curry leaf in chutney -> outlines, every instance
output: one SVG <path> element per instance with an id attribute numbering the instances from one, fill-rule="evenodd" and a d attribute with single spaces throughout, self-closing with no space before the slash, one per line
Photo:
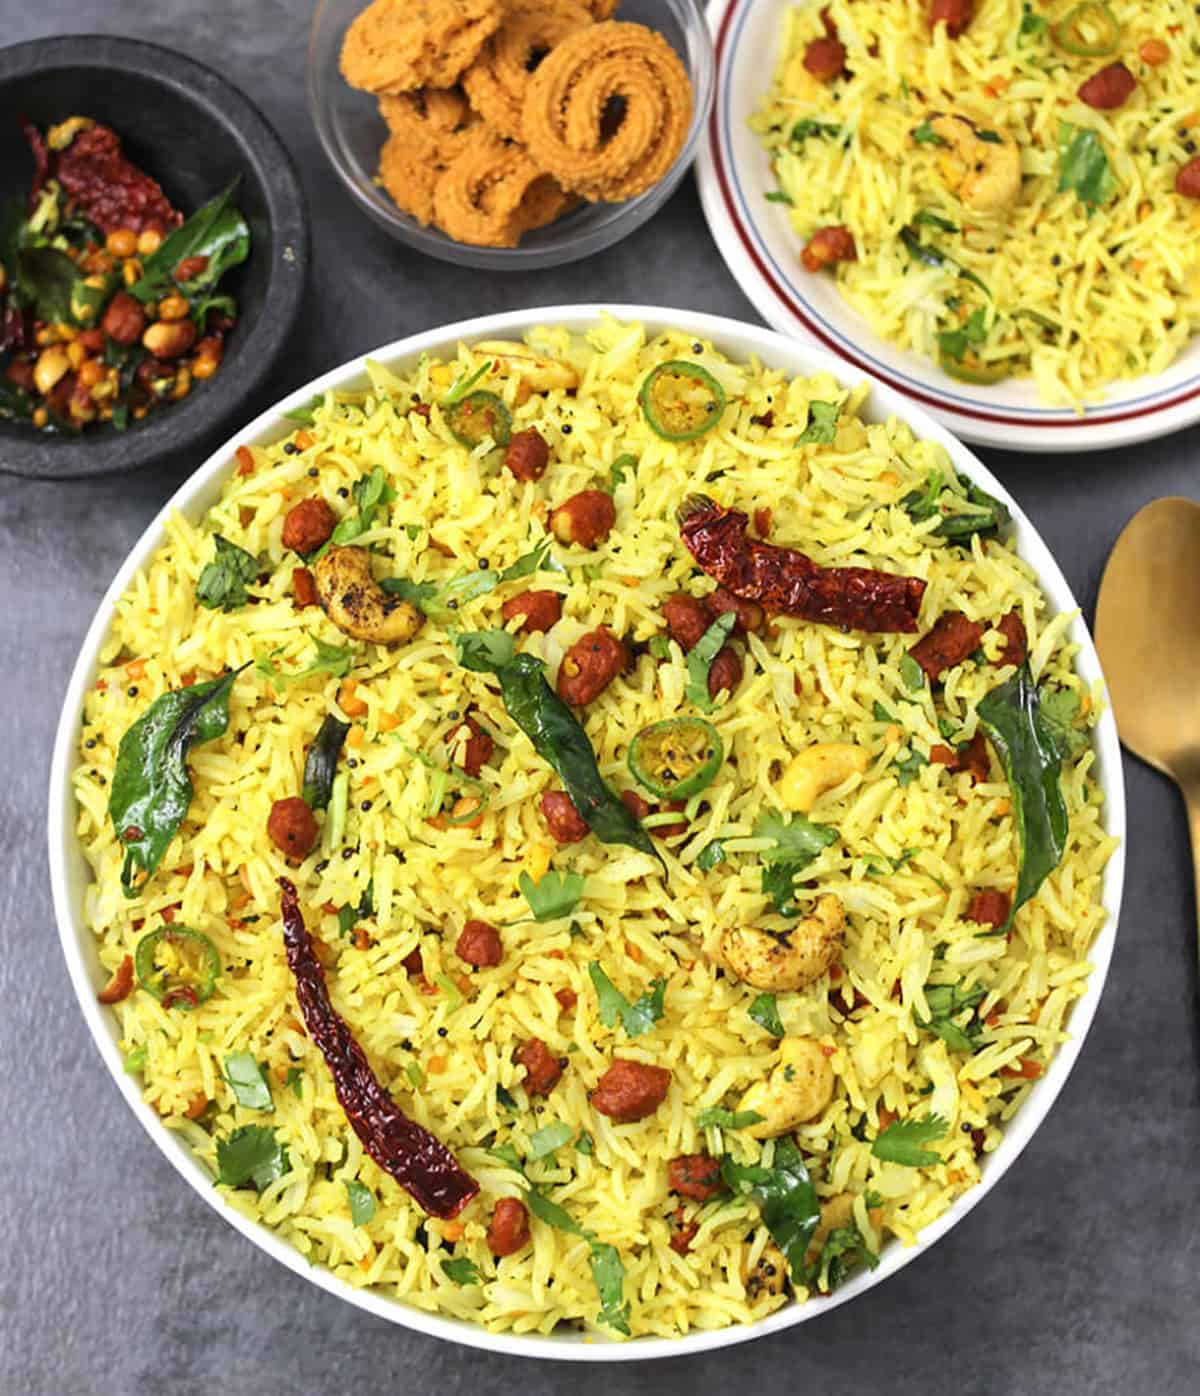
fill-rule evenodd
<path id="1" fill-rule="evenodd" d="M 206 264 L 194 277 L 180 284 L 179 289 L 190 298 L 213 287 L 226 272 L 246 259 L 250 249 L 250 229 L 245 219 L 231 201 L 238 182 L 236 177 L 229 185 L 165 238 L 156 252 L 144 259 L 142 277 L 129 289 L 136 298 L 146 303 L 176 289 L 174 273 L 181 262 L 194 257 L 206 257 Z"/>
<path id="2" fill-rule="evenodd" d="M 214 680 L 163 694 L 124 734 L 119 747 L 110 790 L 109 813 L 125 855 L 120 879 L 126 896 L 133 897 L 157 867 L 187 814 L 194 791 L 186 759 L 191 746 L 221 737 L 228 728 L 230 691 L 241 669 Z"/>
<path id="3" fill-rule="evenodd" d="M 990 691 L 976 706 L 977 717 L 1000 757 L 1009 784 L 1020 847 L 1018 880 L 1007 922 L 997 930 L 1007 932 L 1018 909 L 1031 899 L 1061 860 L 1067 844 L 1068 818 L 1060 783 L 1061 753 L 1055 734 L 1041 714 L 1038 690 L 1026 661 L 1009 680 Z"/>

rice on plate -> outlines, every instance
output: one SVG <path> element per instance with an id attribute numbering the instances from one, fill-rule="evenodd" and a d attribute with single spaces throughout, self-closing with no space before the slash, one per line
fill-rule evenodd
<path id="1" fill-rule="evenodd" d="M 979 385 L 1031 377 L 1042 402 L 1081 409 L 1116 380 L 1163 374 L 1200 326 L 1200 91 L 1195 80 L 1200 54 L 1200 26 L 1191 0 L 1031 3 L 1026 0 L 909 0 L 884 6 L 853 0 L 805 0 L 784 10 L 778 71 L 752 123 L 767 149 L 808 273 L 833 272 L 840 292 L 882 339 L 927 357 L 960 382 Z"/>
<path id="2" fill-rule="evenodd" d="M 284 440 L 240 452 L 221 495 L 199 525 L 172 514 L 161 545 L 119 598 L 84 710 L 75 784 L 79 839 L 95 877 L 84 895 L 128 1067 L 166 1126 L 187 1140 L 230 1208 L 273 1229 L 340 1280 L 500 1332 L 670 1336 L 751 1323 L 790 1302 L 825 1294 L 887 1247 L 908 1245 L 979 1181 L 982 1164 L 1062 1042 L 1103 924 L 1103 870 L 1114 850 L 1090 737 L 1101 693 L 1077 673 L 1072 614 L 1056 615 L 1008 541 L 1007 511 L 899 420 L 864 421 L 867 390 L 728 359 L 705 341 L 604 318 L 583 333 L 540 327 L 522 344 L 464 342 L 455 360 L 369 367 L 369 388 L 323 393 Z M 466 1180 L 438 1216 L 414 1203 L 412 1165 L 379 1166 L 397 1140 L 345 1108 L 350 1034 L 366 1056 L 351 1089 L 390 1101 L 452 1152 L 440 1175 Z M 304 560 L 284 550 L 284 533 L 321 498 L 337 529 Z M 385 646 L 346 633 L 408 616 L 417 628 Z M 548 629 L 523 630 L 534 590 L 562 609 Z M 795 611 L 868 620 L 872 606 L 885 632 L 814 623 Z M 593 672 L 597 632 L 617 644 L 617 666 Z M 679 722 L 677 752 L 645 735 L 657 722 Z M 299 889 L 281 935 L 279 878 Z M 374 579 L 328 589 L 364 562 Z"/>

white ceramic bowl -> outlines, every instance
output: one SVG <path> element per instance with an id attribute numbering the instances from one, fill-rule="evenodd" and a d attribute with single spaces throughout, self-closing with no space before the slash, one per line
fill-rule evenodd
<path id="1" fill-rule="evenodd" d="M 165 517 L 177 509 L 196 522 L 217 499 L 239 445 L 266 445 L 294 429 L 282 414 L 307 404 L 315 392 L 365 386 L 364 359 L 359 357 L 304 386 L 246 427 L 182 486 L 143 535 L 112 582 L 87 633 L 66 694 L 54 752 L 49 801 L 49 853 L 54 904 L 65 956 L 82 1011 L 119 1092 L 163 1153 L 209 1205 L 260 1248 L 306 1280 L 370 1312 L 426 1334 L 512 1355 L 594 1361 L 676 1356 L 738 1343 L 804 1322 L 862 1294 L 914 1259 L 965 1216 L 998 1182 L 1032 1137 L 1067 1079 L 1094 1016 L 1113 950 L 1124 870 L 1125 809 L 1120 750 L 1114 720 L 1107 710 L 1095 731 L 1107 829 L 1123 841 L 1109 865 L 1103 887 L 1108 920 L 1092 950 L 1093 974 L 1070 1019 L 1071 1040 L 1062 1046 L 1005 1133 L 1001 1146 L 984 1160 L 982 1182 L 925 1232 L 919 1245 L 906 1249 L 895 1243 L 885 1246 L 878 1269 L 855 1276 L 831 1297 L 784 1309 L 751 1326 L 697 1333 L 678 1339 L 645 1339 L 623 1344 L 573 1335 L 553 1338 L 492 1334 L 462 1321 L 428 1314 L 380 1294 L 352 1288 L 327 1271 L 313 1267 L 285 1241 L 227 1206 L 183 1141 L 165 1128 L 156 1112 L 142 1100 L 138 1083 L 123 1070 L 114 1017 L 97 1002 L 96 991 L 107 980 L 80 912 L 89 871 L 75 835 L 75 804 L 70 784 L 85 692 L 93 680 L 115 602 L 161 543 Z M 410 363 L 423 353 L 452 355 L 459 340 L 520 337 L 532 326 L 552 323 L 583 331 L 605 310 L 623 320 L 643 321 L 652 333 L 672 326 L 708 340 L 739 361 L 756 354 L 767 364 L 801 377 L 829 371 L 845 381 L 858 380 L 840 361 L 766 329 L 694 312 L 632 306 L 569 306 L 506 313 L 436 329 L 384 347 L 369 357 L 387 364 Z M 966 449 L 926 414 L 890 389 L 874 386 L 864 411 L 867 418 L 903 417 L 918 435 L 940 441 L 959 468 L 1012 508 L 1019 551 L 1036 569 L 1052 607 L 1061 612 L 1078 607 L 1052 555 L 1000 482 Z M 1081 646 L 1079 669 L 1088 680 L 1101 676 L 1098 657 L 1085 624 L 1078 619 L 1070 638 Z"/>
<path id="2" fill-rule="evenodd" d="M 874 334 L 863 317 L 843 300 L 832 277 L 806 274 L 799 263 L 800 242 L 783 208 L 765 197 L 777 187 L 757 135 L 747 125 L 769 88 L 781 42 L 783 15 L 796 0 L 711 0 L 708 11 L 717 57 L 717 94 L 696 169 L 704 211 L 722 257 L 750 300 L 770 325 L 809 344 L 829 348 L 858 368 L 928 408 L 937 419 L 968 441 L 1004 448 L 1059 453 L 1112 448 L 1158 437 L 1200 421 L 1200 336 L 1194 336 L 1181 356 L 1162 374 L 1117 382 L 1082 417 L 1070 408 L 1051 408 L 1039 400 L 1031 379 L 978 387 L 953 380 L 925 356 L 901 350 Z"/>

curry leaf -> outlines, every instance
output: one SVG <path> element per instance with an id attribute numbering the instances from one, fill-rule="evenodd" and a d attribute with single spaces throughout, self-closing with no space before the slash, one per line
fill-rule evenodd
<path id="1" fill-rule="evenodd" d="M 977 718 L 997 750 L 1008 780 L 1020 846 L 1018 881 L 1007 920 L 999 930 L 1008 931 L 1017 910 L 1034 896 L 1045 879 L 1061 861 L 1067 843 L 1068 817 L 1060 783 L 1061 755 L 1054 729 L 1041 716 L 1038 691 L 1026 661 L 1007 682 L 990 691 L 976 706 Z"/>
<path id="2" fill-rule="evenodd" d="M 142 275 L 129 290 L 141 302 L 153 300 L 175 288 L 174 274 L 180 263 L 188 258 L 204 256 L 208 260 L 202 271 L 179 286 L 182 292 L 190 297 L 213 287 L 226 272 L 246 259 L 250 249 L 250 229 L 244 218 L 231 201 L 238 182 L 235 178 L 224 190 L 167 236 L 156 251 L 144 261 Z"/>
<path id="3" fill-rule="evenodd" d="M 717 705 L 709 694 L 708 679 L 712 665 L 736 623 L 736 612 L 730 611 L 719 616 L 706 630 L 701 638 L 693 647 L 687 657 L 688 680 L 686 694 L 688 700 L 705 713 L 712 712 Z"/>
<path id="4" fill-rule="evenodd" d="M 351 726 L 329 714 L 324 720 L 316 738 L 309 748 L 306 756 L 303 775 L 302 798 L 314 810 L 325 809 L 330 801 L 338 760 Z"/>
<path id="5" fill-rule="evenodd" d="M 810 1269 L 811 1280 L 820 1291 L 827 1293 L 836 1289 L 856 1262 L 865 1264 L 870 1269 L 876 1268 L 880 1259 L 867 1245 L 856 1225 L 852 1225 L 836 1228 L 827 1235 L 817 1256 Z"/>
<path id="6" fill-rule="evenodd" d="M 479 632 L 470 637 L 455 636 L 460 663 L 473 670 L 494 673 L 500 680 L 503 700 L 508 713 L 558 775 L 579 814 L 603 843 L 627 845 L 662 861 L 650 837 L 630 811 L 602 779 L 591 743 L 573 712 L 548 684 L 542 662 L 530 653 L 512 657 L 513 641 L 505 632 Z"/>
<path id="7" fill-rule="evenodd" d="M 905 654 L 899 662 L 899 674 L 906 687 L 913 692 L 919 691 L 926 686 L 926 675 L 920 665 L 912 658 L 911 654 Z"/>
<path id="8" fill-rule="evenodd" d="M 109 814 L 125 854 L 120 878 L 126 896 L 132 897 L 155 870 L 187 814 L 194 791 L 186 759 L 191 746 L 223 736 L 229 722 L 228 698 L 240 669 L 218 679 L 163 694 L 125 733 L 119 745 L 110 791 Z"/>
<path id="9" fill-rule="evenodd" d="M 906 225 L 900 232 L 901 241 L 911 258 L 921 264 L 943 270 L 960 277 L 979 287 L 990 299 L 991 293 L 987 286 L 975 273 L 964 267 L 934 244 L 923 243 L 915 227 Z"/>

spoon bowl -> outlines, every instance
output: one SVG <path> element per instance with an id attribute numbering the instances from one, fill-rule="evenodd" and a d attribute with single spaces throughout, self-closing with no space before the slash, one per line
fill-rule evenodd
<path id="1" fill-rule="evenodd" d="M 1200 898 L 1200 504 L 1179 496 L 1151 502 L 1134 516 L 1115 543 L 1102 579 L 1097 606 L 1095 636 L 1121 741 L 1134 754 L 1178 783 L 1187 806 L 1199 906 Z"/>

